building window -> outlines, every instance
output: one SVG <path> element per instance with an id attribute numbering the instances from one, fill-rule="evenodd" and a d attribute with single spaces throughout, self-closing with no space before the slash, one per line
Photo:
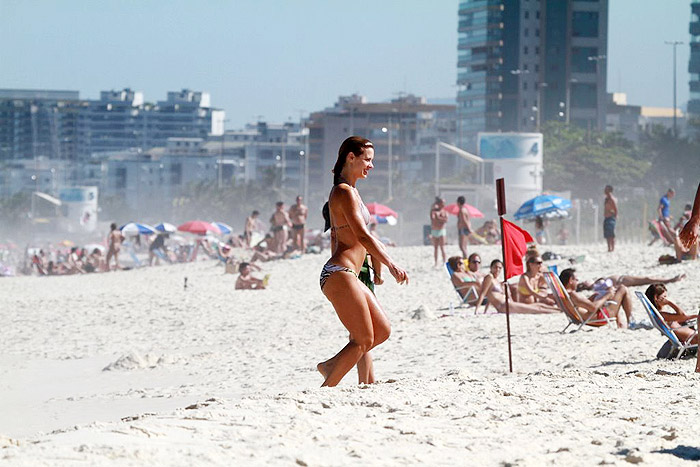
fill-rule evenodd
<path id="1" fill-rule="evenodd" d="M 528 70 L 528 64 L 523 64 L 523 70 L 526 71 Z"/>
<path id="2" fill-rule="evenodd" d="M 541 29 L 537 28 L 535 30 L 535 35 L 536 37 L 540 37 L 540 30 Z"/>
<path id="3" fill-rule="evenodd" d="M 527 81 L 523 81 L 523 90 L 527 90 L 528 88 L 528 83 Z"/>
<path id="4" fill-rule="evenodd" d="M 527 108 L 527 100 L 525 99 L 523 99 L 523 108 Z"/>
<path id="5" fill-rule="evenodd" d="M 526 10 L 524 12 L 524 17 L 525 19 L 529 19 L 529 12 L 530 11 Z"/>
<path id="6" fill-rule="evenodd" d="M 529 37 L 529 30 L 528 28 L 524 28 L 524 37 Z"/>
<path id="7" fill-rule="evenodd" d="M 536 12 L 536 19 L 540 19 L 540 12 L 538 9 Z"/>
<path id="8" fill-rule="evenodd" d="M 523 51 L 524 54 L 527 55 L 529 51 L 528 46 L 524 46 Z"/>
<path id="9" fill-rule="evenodd" d="M 588 57 L 598 56 L 598 48 L 594 47 L 572 47 L 571 52 L 571 59 L 572 71 L 578 73 L 596 73 L 596 62 L 588 59 Z"/>
<path id="10" fill-rule="evenodd" d="M 535 73 L 538 73 L 539 71 L 539 64 L 535 64 Z"/>
<path id="11" fill-rule="evenodd" d="M 536 46 L 535 49 L 535 54 L 538 55 L 539 55 L 540 51 L 540 47 L 538 46 Z"/>
<path id="12" fill-rule="evenodd" d="M 574 11 L 572 19 L 572 33 L 573 37 L 598 37 L 598 32 L 599 16 L 598 12 L 586 11 Z"/>

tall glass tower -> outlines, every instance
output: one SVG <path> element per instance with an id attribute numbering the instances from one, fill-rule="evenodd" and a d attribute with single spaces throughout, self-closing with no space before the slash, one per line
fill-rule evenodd
<path id="1" fill-rule="evenodd" d="M 689 64 L 690 82 L 690 98 L 687 109 L 689 116 L 694 122 L 700 119 L 700 0 L 693 0 L 691 4 L 691 20 L 689 30 L 691 36 L 690 43 L 690 47 L 691 51 Z"/>

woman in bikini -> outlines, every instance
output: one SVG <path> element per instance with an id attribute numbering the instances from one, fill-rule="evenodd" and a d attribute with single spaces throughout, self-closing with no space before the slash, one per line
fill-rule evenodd
<path id="1" fill-rule="evenodd" d="M 478 274 L 478 270 L 481 260 L 477 253 L 473 253 L 469 258 L 469 262 L 470 268 L 466 270 L 463 258 L 459 256 L 450 257 L 447 262 L 452 271 L 451 280 L 453 285 L 463 299 L 473 286 L 478 290 L 480 288 L 482 277 Z M 467 302 L 471 304 L 475 303 L 473 298 Z"/>
<path id="2" fill-rule="evenodd" d="M 374 148 L 370 140 L 354 136 L 342 142 L 334 169 L 334 185 L 330 193 L 327 213 L 331 231 L 331 242 L 332 256 L 322 269 L 320 283 L 322 291 L 334 307 L 339 318 L 351 335 L 348 344 L 332 358 L 318 364 L 317 368 L 324 378 L 323 386 L 336 386 L 347 373 L 357 364 L 359 383 L 371 383 L 375 382 L 372 361 L 369 351 L 387 339 L 390 334 L 390 324 L 374 295 L 357 277 L 367 253 L 376 261 L 384 263 L 399 284 L 408 283 L 407 272 L 396 265 L 386 252 L 385 248 L 368 230 L 370 215 L 355 187 L 357 180 L 367 178 L 369 171 L 373 168 Z"/>
<path id="3" fill-rule="evenodd" d="M 657 283 L 649 286 L 645 292 L 646 296 L 659 312 L 668 325 L 682 343 L 698 344 L 698 337 L 697 332 L 693 329 L 682 324 L 691 320 L 697 319 L 699 315 L 689 315 L 677 305 L 668 299 L 667 290 L 663 284 Z M 664 310 L 667 304 L 672 312 Z"/>
<path id="4" fill-rule="evenodd" d="M 550 298 L 543 275 L 541 271 L 542 263 L 542 258 L 537 255 L 530 255 L 526 261 L 526 272 L 520 278 L 517 289 L 517 302 L 532 304 L 536 302 L 541 302 L 550 305 L 555 305 L 554 300 Z"/>
<path id="5" fill-rule="evenodd" d="M 499 277 L 503 269 L 503 265 L 500 260 L 496 259 L 490 263 L 490 273 L 485 276 L 482 283 L 476 303 L 475 314 L 479 311 L 480 305 L 485 297 L 487 301 L 485 310 L 487 310 L 489 305 L 493 305 L 499 313 L 505 313 L 505 295 Z M 523 314 L 556 313 L 561 311 L 557 308 L 543 303 L 520 303 L 509 300 L 509 312 Z"/>
<path id="6" fill-rule="evenodd" d="M 438 250 L 441 251 L 443 264 L 446 260 L 445 247 L 446 234 L 446 230 L 445 226 L 448 220 L 448 214 L 445 208 L 445 200 L 437 196 L 431 208 L 430 216 L 431 224 L 431 241 L 434 247 L 434 267 L 438 268 Z"/>

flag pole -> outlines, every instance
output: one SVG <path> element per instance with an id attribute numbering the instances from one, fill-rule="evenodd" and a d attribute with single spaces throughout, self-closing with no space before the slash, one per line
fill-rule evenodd
<path id="1" fill-rule="evenodd" d="M 509 311 L 509 287 L 507 282 L 508 274 L 505 246 L 504 229 L 503 218 L 502 216 L 506 214 L 506 209 L 505 186 L 503 178 L 498 178 L 496 182 L 497 202 L 501 233 L 501 239 L 504 273 L 504 277 L 506 280 L 504 288 L 505 296 L 506 319 L 507 327 L 508 354 L 509 362 L 509 372 L 513 372 L 510 322 Z"/>

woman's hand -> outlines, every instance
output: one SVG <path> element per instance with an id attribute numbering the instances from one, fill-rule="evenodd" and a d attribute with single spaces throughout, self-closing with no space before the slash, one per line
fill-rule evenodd
<path id="1" fill-rule="evenodd" d="M 392 275 L 395 279 L 398 284 L 402 284 L 404 283 L 408 284 L 409 280 L 408 276 L 405 270 L 399 267 L 394 264 L 389 265 L 389 270 Z"/>
<path id="2" fill-rule="evenodd" d="M 685 225 L 679 234 L 679 238 L 684 247 L 687 249 L 694 245 L 698 239 L 698 235 L 700 227 L 700 217 L 692 216 Z"/>

